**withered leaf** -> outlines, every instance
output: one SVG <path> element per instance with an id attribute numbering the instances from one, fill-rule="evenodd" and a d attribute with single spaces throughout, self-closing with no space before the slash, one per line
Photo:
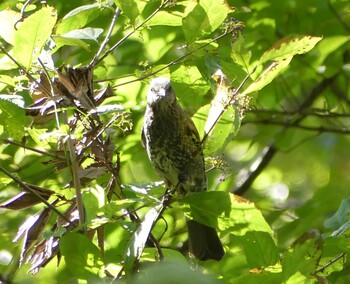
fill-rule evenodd
<path id="1" fill-rule="evenodd" d="M 26 254 L 29 249 L 37 242 L 40 237 L 43 230 L 52 212 L 50 208 L 45 208 L 43 211 L 27 219 L 20 227 L 16 236 L 13 241 L 17 243 L 20 238 L 24 237 L 23 245 L 20 256 L 20 266 L 23 262 Z"/>
<path id="2" fill-rule="evenodd" d="M 30 192 L 26 191 L 25 191 L 18 194 L 12 198 L 0 204 L 0 208 L 15 210 L 18 210 L 33 206 L 34 205 L 39 203 L 42 202 L 37 196 Z M 28 188 L 29 187 L 43 198 L 46 200 L 48 200 L 50 196 L 54 194 L 55 192 L 44 188 L 33 185 L 27 184 Z"/>

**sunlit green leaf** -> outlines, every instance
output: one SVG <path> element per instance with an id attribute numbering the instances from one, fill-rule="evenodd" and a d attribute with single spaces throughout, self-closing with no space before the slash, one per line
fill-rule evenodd
<path id="1" fill-rule="evenodd" d="M 138 4 L 136 1 L 132 0 L 114 0 L 115 4 L 120 8 L 123 13 L 124 14 L 129 18 L 133 26 L 134 24 L 135 26 L 135 21 L 140 13 L 138 8 Z"/>
<path id="2" fill-rule="evenodd" d="M 57 19 L 56 11 L 51 7 L 47 6 L 42 8 L 38 11 L 26 18 L 20 26 L 17 31 L 15 35 L 15 46 L 13 50 L 13 55 L 18 62 L 28 70 L 31 66 L 34 61 L 39 57 L 40 53 L 46 42 L 50 36 Z"/>
<path id="3" fill-rule="evenodd" d="M 221 214 L 225 213 L 225 215 L 230 214 L 231 204 L 228 193 L 220 192 L 202 192 L 200 193 L 191 195 L 181 198 L 180 202 L 182 207 L 186 213 L 193 219 L 199 222 L 207 225 L 213 227 L 217 227 L 217 219 Z M 220 200 L 220 202 L 214 201 L 216 200 Z"/>
<path id="4" fill-rule="evenodd" d="M 189 266 L 177 261 L 167 262 L 166 261 L 148 265 L 143 274 L 137 274 L 133 282 L 133 283 L 138 284 L 151 284 L 174 283 L 181 283 L 204 284 L 217 284 L 221 282 L 220 280 L 216 279 L 211 275 L 204 274 L 204 273 L 197 269 L 191 269 Z"/>
<path id="5" fill-rule="evenodd" d="M 16 29 L 15 28 L 15 24 L 21 16 L 18 12 L 10 10 L 4 10 L 0 12 L 0 28 L 1 26 L 0 33 L 0 37 L 1 37 L 8 43 L 14 45 L 15 43 L 15 33 Z"/>
<path id="6" fill-rule="evenodd" d="M 54 51 L 53 49 L 53 53 L 54 53 L 63 46 L 77 46 L 82 48 L 86 50 L 86 51 L 90 51 L 89 47 L 90 45 L 82 40 L 80 39 L 72 38 L 68 38 L 61 36 L 53 36 L 53 38 L 56 44 Z"/>
<path id="7" fill-rule="evenodd" d="M 187 106 L 187 110 L 190 114 L 196 111 L 200 107 L 207 101 L 204 96 L 210 88 L 208 84 L 203 78 L 203 77 L 196 66 L 185 66 L 183 65 L 176 68 L 172 69 L 171 77 L 172 85 L 178 98 L 180 102 Z M 199 132 L 203 131 L 202 129 L 198 129 Z"/>
<path id="8" fill-rule="evenodd" d="M 284 254 L 282 258 L 283 275 L 285 280 L 289 279 L 291 277 L 298 272 L 302 273 L 303 275 L 307 275 L 315 271 L 317 265 L 318 259 L 321 253 L 318 247 L 318 242 L 313 239 L 310 239 L 303 243 L 304 244 L 297 245 L 292 249 Z"/>
<path id="9" fill-rule="evenodd" d="M 342 200 L 338 209 L 331 217 L 325 220 L 324 225 L 326 228 L 330 228 L 334 230 L 339 228 L 343 225 L 349 220 L 350 208 L 350 197 L 346 199 Z"/>
<path id="10" fill-rule="evenodd" d="M 289 58 L 297 54 L 303 54 L 307 52 L 313 48 L 323 37 L 307 36 L 293 36 L 295 37 L 286 38 L 281 40 L 276 43 L 267 51 L 263 54 L 260 60 L 261 64 L 268 61 L 281 61 Z"/>
<path id="11" fill-rule="evenodd" d="M 98 37 L 100 36 L 103 31 L 103 29 L 87 27 L 87 28 L 69 31 L 70 32 L 61 35 L 61 37 L 68 38 L 78 39 L 91 40 L 97 41 Z"/>
<path id="12" fill-rule="evenodd" d="M 181 205 L 185 212 L 192 218 L 199 222 L 215 228 L 219 225 L 219 228 L 224 231 L 226 230 L 235 235 L 242 236 L 251 231 L 258 231 L 265 232 L 272 235 L 272 230 L 262 215 L 260 211 L 256 208 L 254 204 L 244 199 L 229 193 L 223 192 L 203 192 L 196 194 L 192 194 L 181 199 Z"/>
<path id="13" fill-rule="evenodd" d="M 208 35 L 218 28 L 226 17 L 230 11 L 228 7 L 222 1 L 210 0 L 201 0 L 189 14 L 183 19 L 183 23 L 182 27 L 187 41 L 192 42 Z"/>
<path id="14" fill-rule="evenodd" d="M 71 11 L 63 17 L 57 25 L 56 30 L 56 34 L 59 35 L 66 33 L 73 30 L 79 29 L 83 27 L 89 22 L 98 17 L 99 13 L 97 12 L 99 7 L 100 7 L 100 3 L 93 3 L 95 4 L 86 5 L 78 7 L 75 9 Z"/>
<path id="15" fill-rule="evenodd" d="M 181 26 L 182 24 L 182 13 L 176 12 L 174 12 L 170 13 L 165 11 L 161 11 L 155 15 L 148 23 L 149 26 L 159 26 L 163 25 L 168 26 Z"/>
<path id="16" fill-rule="evenodd" d="M 103 268 L 103 263 L 101 254 L 98 248 L 94 245 L 90 239 L 83 235 L 78 233 L 69 233 L 61 237 L 60 251 L 66 262 L 66 267 L 75 278 L 86 279 L 90 281 L 94 279 L 96 280 L 103 276 L 104 273 Z"/>
<path id="17" fill-rule="evenodd" d="M 243 91 L 243 95 L 246 95 L 252 92 L 258 91 L 260 90 L 267 85 L 272 82 L 272 80 L 280 74 L 289 64 L 293 57 L 292 56 L 283 59 L 279 61 L 276 61 L 270 64 L 256 80 L 248 86 L 248 88 Z"/>
<path id="18" fill-rule="evenodd" d="M 138 229 L 134 233 L 128 244 L 127 249 L 125 255 L 125 268 L 127 275 L 131 275 L 131 274 L 135 268 L 136 261 L 141 257 L 152 228 L 155 222 L 159 218 L 160 209 L 162 205 L 157 205 L 149 210 L 146 214 L 143 221 L 139 225 Z"/>
<path id="19" fill-rule="evenodd" d="M 0 98 L 0 124 L 4 127 L 5 133 L 2 134 L 12 138 L 19 141 L 23 138 L 24 134 L 25 119 L 24 112 L 23 108 L 18 106 L 14 102 L 6 100 Z"/>
<path id="20" fill-rule="evenodd" d="M 105 204 L 105 193 L 103 188 L 97 185 L 96 186 L 88 188 L 83 192 L 82 196 L 85 210 L 86 210 L 86 214 L 85 218 L 87 222 L 97 217 L 97 214 L 102 206 Z"/>
<path id="21" fill-rule="evenodd" d="M 247 259 L 248 264 L 253 268 L 258 267 L 266 267 L 272 265 L 276 263 L 279 257 L 277 248 L 275 243 L 270 234 L 264 232 L 254 231 L 250 231 L 245 234 L 242 238 L 243 243 L 244 247 L 244 252 Z"/>

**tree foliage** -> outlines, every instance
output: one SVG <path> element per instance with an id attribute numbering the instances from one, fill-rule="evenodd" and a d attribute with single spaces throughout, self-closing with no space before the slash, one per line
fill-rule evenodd
<path id="1" fill-rule="evenodd" d="M 174 282 L 213 283 L 347 283 L 349 279 L 348 259 L 349 237 L 348 145 L 350 98 L 349 2 L 340 0 L 280 1 L 155 0 L 73 1 L 7 1 L 0 3 L 0 219 L 0 281 L 20 283 L 73 282 L 79 281 L 92 282 L 129 281 L 133 283 L 170 283 Z M 192 117 L 202 137 L 208 173 L 208 192 L 184 196 L 177 194 L 170 196 L 152 168 L 140 140 L 148 81 L 157 75 L 170 78 L 179 101 Z M 223 260 L 199 262 L 188 256 L 185 216 L 218 229 L 226 253 Z"/>

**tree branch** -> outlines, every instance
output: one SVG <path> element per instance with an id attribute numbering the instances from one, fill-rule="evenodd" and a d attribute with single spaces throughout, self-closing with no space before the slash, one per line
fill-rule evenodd
<path id="1" fill-rule="evenodd" d="M 286 128 L 298 128 L 302 130 L 312 131 L 321 132 L 319 133 L 327 132 L 332 133 L 349 135 L 350 133 L 350 129 L 344 128 L 330 128 L 322 126 L 315 126 L 317 127 L 312 126 L 308 126 L 297 124 L 289 124 L 282 121 L 272 121 L 268 119 L 265 119 L 261 120 L 256 120 L 246 121 L 241 125 L 246 124 L 255 124 L 274 125 L 278 125 L 283 126 Z"/>
<path id="2" fill-rule="evenodd" d="M 143 26 L 153 17 L 164 7 L 172 0 L 166 0 L 149 16 L 142 22 L 138 25 L 136 26 L 134 30 L 131 31 L 127 34 L 115 44 L 108 50 L 107 49 L 106 53 L 97 60 L 94 61 L 94 66 L 98 64 L 112 52 L 125 41 L 133 34 Z"/>
<path id="3" fill-rule="evenodd" d="M 89 67 L 90 68 L 91 68 L 96 65 L 99 61 L 99 59 L 98 58 L 107 44 L 109 40 L 115 24 L 121 12 L 119 8 L 117 7 L 115 10 L 110 26 L 107 34 L 98 51 L 95 55 L 92 61 L 90 62 Z"/>
<path id="4" fill-rule="evenodd" d="M 315 271 L 313 274 L 316 274 L 322 272 L 327 268 L 342 258 L 346 255 L 346 253 L 342 253 L 335 258 L 331 260 L 327 263 Z"/>
<path id="5" fill-rule="evenodd" d="M 241 180 L 238 181 L 236 187 L 231 191 L 236 194 L 242 195 L 250 188 L 252 184 L 259 175 L 266 167 L 278 151 L 277 147 L 275 145 L 275 141 L 272 141 L 269 146 L 264 149 L 262 153 L 251 166 L 248 171 Z M 284 127 L 288 127 L 297 125 L 307 116 L 305 115 L 297 116 L 301 113 L 307 108 L 312 105 L 315 100 L 324 90 L 328 88 L 337 76 L 337 74 L 330 78 L 325 78 L 317 85 L 312 89 L 306 99 L 301 103 L 299 107 L 290 118 Z"/>

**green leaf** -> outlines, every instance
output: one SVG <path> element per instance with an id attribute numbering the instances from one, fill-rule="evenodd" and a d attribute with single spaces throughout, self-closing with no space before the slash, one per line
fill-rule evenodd
<path id="1" fill-rule="evenodd" d="M 243 67 L 244 70 L 248 71 L 249 69 L 249 64 L 252 56 L 252 52 L 247 50 L 246 50 L 245 46 L 246 44 L 244 36 L 240 34 L 237 39 L 232 45 L 231 57 L 234 62 L 239 65 Z"/>
<path id="2" fill-rule="evenodd" d="M 104 29 L 87 27 L 88 28 L 74 30 L 70 31 L 67 33 L 61 35 L 62 37 L 67 38 L 79 39 L 86 40 L 92 40 L 96 41 L 103 31 L 103 30 Z"/>
<path id="3" fill-rule="evenodd" d="M 22 103 L 15 100 L 8 101 L 7 99 L 0 98 L 0 125 L 3 125 L 7 137 L 9 137 L 19 141 L 23 138 L 24 135 L 25 117 L 23 108 L 17 105 Z"/>
<path id="4" fill-rule="evenodd" d="M 300 272 L 298 271 L 289 278 L 284 282 L 282 283 L 289 284 L 301 283 L 306 284 L 312 284 L 316 282 L 312 280 L 311 280 L 309 275 L 304 275 Z"/>
<path id="5" fill-rule="evenodd" d="M 90 51 L 90 45 L 83 41 L 83 40 L 72 38 L 68 38 L 61 36 L 53 36 L 53 38 L 56 44 L 55 49 L 51 52 L 54 53 L 63 46 L 77 46 L 82 48 L 87 51 Z"/>
<path id="6" fill-rule="evenodd" d="M 10 102 L 23 109 L 25 104 L 25 103 L 22 96 L 18 95 L 1 95 L 0 93 L 0 101 L 2 100 Z M 6 76 L 1 76 L 0 74 L 0 82 L 3 79 L 10 80 L 13 78 Z"/>
<path id="7" fill-rule="evenodd" d="M 222 229 L 226 229 L 228 232 L 232 232 L 236 235 L 240 236 L 244 236 L 248 231 L 255 231 L 268 232 L 272 237 L 273 233 L 271 228 L 264 218 L 260 210 L 257 209 L 253 203 L 243 198 L 233 194 L 229 194 L 226 198 L 230 198 L 231 202 L 231 210 L 229 215 L 225 214 L 225 216 L 221 217 L 220 223 L 222 227 Z"/>
<path id="8" fill-rule="evenodd" d="M 303 54 L 307 52 L 313 48 L 323 37 L 312 36 L 306 35 L 308 36 L 295 36 L 283 39 L 274 44 L 270 49 L 263 54 L 260 60 L 260 64 L 269 61 L 279 61 L 287 59 L 297 54 Z"/>
<path id="9" fill-rule="evenodd" d="M 130 208 L 131 206 L 135 205 L 137 201 L 132 199 L 125 199 L 121 200 L 118 200 L 112 201 L 101 207 L 99 211 L 104 214 L 109 218 L 113 218 L 117 216 L 125 215 L 125 211 L 121 211 L 124 209 Z"/>
<path id="10" fill-rule="evenodd" d="M 104 189 L 98 185 L 93 186 L 95 187 L 91 187 L 83 192 L 82 196 L 85 210 L 86 217 L 86 221 L 87 223 L 96 218 L 97 214 L 100 210 L 100 208 L 104 205 L 105 201 L 105 198 Z"/>
<path id="11" fill-rule="evenodd" d="M 246 95 L 253 92 L 261 90 L 261 89 L 267 85 L 272 82 L 272 80 L 280 74 L 289 64 L 293 57 L 292 56 L 279 60 L 281 61 L 276 61 L 270 64 L 263 72 L 253 83 L 248 86 L 248 88 L 243 91 L 242 95 Z"/>
<path id="12" fill-rule="evenodd" d="M 97 9 L 101 6 L 100 3 L 93 3 L 95 4 L 81 6 L 71 11 L 63 17 L 57 25 L 56 30 L 56 34 L 59 35 L 69 32 L 69 31 L 79 29 L 83 27 L 89 22 L 93 20 L 99 16 L 100 14 Z"/>
<path id="13" fill-rule="evenodd" d="M 288 66 L 292 59 L 294 55 L 298 54 L 302 54 L 307 52 L 313 48 L 322 38 L 321 37 L 305 36 L 296 36 L 294 37 L 286 38 L 279 41 L 272 47 L 261 56 L 259 64 L 262 64 L 268 61 L 273 61 L 259 76 L 245 91 L 244 89 L 243 95 L 256 91 L 260 90 L 267 85 Z"/>
<path id="14" fill-rule="evenodd" d="M 90 281 L 94 279 L 97 280 L 104 275 L 103 267 L 103 263 L 101 254 L 98 248 L 85 236 L 81 234 L 77 233 L 68 233 L 61 238 L 60 245 L 60 252 L 64 258 L 66 263 L 66 267 L 69 271 L 75 278 L 82 279 L 87 279 Z"/>
<path id="15" fill-rule="evenodd" d="M 177 283 L 206 284 L 211 284 L 224 283 L 216 279 L 212 275 L 205 273 L 205 274 L 201 272 L 201 269 L 193 269 L 187 264 L 182 263 L 177 261 L 168 262 L 160 262 L 147 265 L 144 270 L 139 273 L 135 274 L 135 277 L 132 283 L 137 284 L 161 284 L 166 283 L 173 284 Z"/>
<path id="16" fill-rule="evenodd" d="M 182 13 L 178 12 L 172 12 L 170 13 L 166 11 L 159 11 L 155 16 L 151 18 L 149 22 L 147 22 L 147 25 L 150 26 L 181 26 L 182 24 L 182 20 L 183 18 Z"/>
<path id="17" fill-rule="evenodd" d="M 348 198 L 342 200 L 338 209 L 336 213 L 335 213 L 329 218 L 325 220 L 324 225 L 326 228 L 330 228 L 334 230 L 338 229 L 349 220 L 350 208 L 350 198 Z"/>
<path id="18" fill-rule="evenodd" d="M 315 271 L 317 266 L 318 260 L 321 254 L 321 250 L 319 248 L 319 241 L 314 239 L 310 239 L 303 243 L 304 244 L 297 245 L 291 250 L 286 252 L 283 256 L 282 259 L 283 276 L 285 280 L 289 279 L 291 277 L 296 273 L 300 273 L 303 275 L 308 275 Z"/>
<path id="19" fill-rule="evenodd" d="M 128 276 L 132 275 L 135 269 L 135 266 L 140 258 L 142 254 L 144 249 L 150 233 L 154 224 L 158 218 L 162 207 L 162 203 L 150 209 L 146 214 L 143 221 L 141 223 L 138 228 L 133 235 L 128 244 L 127 249 L 125 255 L 125 271 Z"/>
<path id="20" fill-rule="evenodd" d="M 316 66 L 318 66 L 324 63 L 324 61 L 327 57 L 338 49 L 350 40 L 350 36 L 347 36 L 337 35 L 335 36 L 331 36 L 323 38 L 321 42 L 317 45 L 316 49 L 319 51 L 319 55 L 317 58 L 316 62 Z"/>
<path id="21" fill-rule="evenodd" d="M 132 25 L 135 25 L 135 22 L 140 13 L 138 7 L 137 2 L 133 0 L 114 0 L 115 4 L 120 8 L 124 15 L 125 14 L 130 20 Z"/>
<path id="22" fill-rule="evenodd" d="M 184 211 L 190 218 L 195 220 L 203 224 L 207 225 L 211 227 L 218 227 L 218 223 L 217 219 L 225 212 L 225 215 L 230 214 L 231 206 L 230 198 L 228 193 L 222 192 L 212 192 L 202 192 L 194 194 L 184 197 L 179 200 L 181 206 Z"/>
<path id="23" fill-rule="evenodd" d="M 183 19 L 183 23 L 182 28 L 186 38 L 187 42 L 191 43 L 198 39 L 200 39 L 210 34 L 218 28 L 225 19 L 230 10 L 226 4 L 222 1 L 212 0 L 201 0 L 187 16 Z"/>
<path id="24" fill-rule="evenodd" d="M 180 65 L 175 69 L 171 67 L 171 81 L 177 97 L 180 101 L 186 108 L 189 113 L 193 113 L 208 101 L 203 96 L 209 91 L 210 87 L 206 81 L 204 80 L 202 75 L 199 71 L 196 66 L 190 66 Z M 197 129 L 201 133 L 204 129 Z"/>
<path id="25" fill-rule="evenodd" d="M 226 192 L 201 192 L 184 197 L 179 200 L 181 207 L 189 217 L 199 222 L 212 227 L 218 227 L 222 230 L 240 236 L 244 236 L 249 231 L 259 231 L 268 233 L 272 235 L 272 230 L 262 215 L 260 211 L 256 208 L 254 204 L 243 198 Z"/>
<path id="26" fill-rule="evenodd" d="M 256 231 L 247 232 L 242 238 L 244 247 L 244 252 L 247 259 L 248 264 L 251 268 L 258 267 L 265 267 L 276 264 L 279 258 L 278 251 L 275 243 L 270 234 L 263 232 Z"/>
<path id="27" fill-rule="evenodd" d="M 205 155 L 210 155 L 219 154 L 223 152 L 229 142 L 231 142 L 238 132 L 240 127 L 241 119 L 238 113 L 234 108 L 230 106 L 223 114 L 218 122 L 217 122 L 205 144 L 204 151 Z M 197 118 L 206 117 L 208 112 L 207 111 L 208 106 L 205 106 L 196 113 L 195 117 Z"/>
<path id="28" fill-rule="evenodd" d="M 322 253 L 322 257 L 326 259 L 323 261 L 327 262 L 328 259 L 337 257 L 340 254 L 345 252 L 346 253 L 350 253 L 350 240 L 348 235 L 341 235 L 343 236 L 332 237 L 334 236 L 328 237 L 324 240 L 324 241 Z"/>
<path id="29" fill-rule="evenodd" d="M 12 45 L 14 45 L 15 41 L 15 34 L 16 30 L 15 28 L 15 24 L 17 21 L 21 16 L 18 12 L 10 10 L 4 10 L 0 12 L 0 28 L 1 26 L 0 33 L 0 37 L 1 37 L 8 43 Z"/>
<path id="30" fill-rule="evenodd" d="M 31 67 L 32 63 L 39 57 L 40 53 L 46 42 L 50 36 L 57 19 L 56 11 L 52 7 L 46 6 L 41 9 L 28 17 L 24 21 L 20 26 L 18 30 L 15 35 L 15 45 L 13 49 L 13 55 L 16 60 L 27 70 Z"/>
<path id="31" fill-rule="evenodd" d="M 76 15 L 81 13 L 85 11 L 89 11 L 94 10 L 100 7 L 102 5 L 98 2 L 95 2 L 97 3 L 86 5 L 80 6 L 74 9 L 68 13 L 63 17 L 63 19 L 67 19 L 73 17 L 76 19 L 75 17 Z"/>
<path id="32" fill-rule="evenodd" d="M 350 229 L 350 221 L 348 221 L 345 223 L 338 229 L 332 233 L 332 236 L 339 236 L 343 234 L 348 230 Z"/>

